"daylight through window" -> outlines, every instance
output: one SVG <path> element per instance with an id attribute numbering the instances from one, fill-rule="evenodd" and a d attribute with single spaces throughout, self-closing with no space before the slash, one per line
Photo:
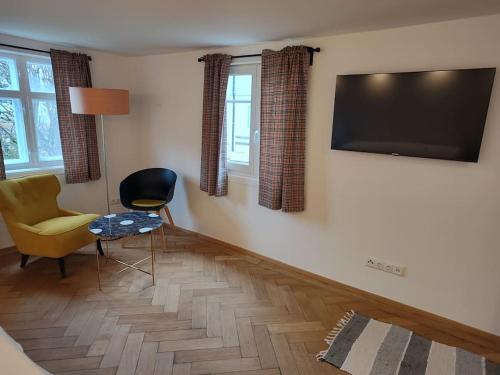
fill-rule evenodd
<path id="1" fill-rule="evenodd" d="M 0 51 L 0 140 L 7 171 L 36 169 L 62 167 L 62 156 L 53 76 L 51 63 L 49 58 L 44 56 L 20 54 Z"/>
<path id="2" fill-rule="evenodd" d="M 226 106 L 225 110 L 227 134 L 227 156 L 230 171 L 235 171 L 250 174 L 255 174 L 257 170 L 258 152 L 259 108 L 260 78 L 258 74 L 260 65 L 256 64 L 249 64 L 232 66 L 230 72 L 226 94 Z"/>

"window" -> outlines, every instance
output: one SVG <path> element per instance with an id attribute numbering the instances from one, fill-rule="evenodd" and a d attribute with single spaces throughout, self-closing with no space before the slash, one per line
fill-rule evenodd
<path id="1" fill-rule="evenodd" d="M 226 96 L 227 151 L 228 165 L 230 171 L 251 175 L 256 175 L 258 171 L 260 104 L 260 64 L 233 65 L 230 71 Z"/>
<path id="2" fill-rule="evenodd" d="M 20 54 L 0 51 L 0 139 L 7 172 L 11 171 L 62 167 L 63 163 L 52 69 L 50 58 L 36 55 Z"/>

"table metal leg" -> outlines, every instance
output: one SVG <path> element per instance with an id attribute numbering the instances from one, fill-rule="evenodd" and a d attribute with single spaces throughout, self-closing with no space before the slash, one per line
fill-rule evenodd
<path id="1" fill-rule="evenodd" d="M 153 231 L 151 231 L 151 237 L 150 241 L 151 251 L 152 271 L 152 275 L 153 285 L 155 285 L 155 269 L 154 271 L 155 256 L 153 242 Z"/>
<path id="2" fill-rule="evenodd" d="M 101 287 L 100 268 L 99 257 L 100 256 L 97 247 L 96 250 L 96 254 L 97 270 L 98 284 L 99 290 L 102 290 Z"/>
<path id="3" fill-rule="evenodd" d="M 155 261 L 154 238 L 154 231 L 150 231 L 150 246 L 151 256 L 147 257 L 136 262 L 132 264 L 130 264 L 114 258 L 110 256 L 109 247 L 108 241 L 103 241 L 105 242 L 106 250 L 104 258 L 106 259 L 106 264 L 108 259 L 123 265 L 127 267 L 117 272 L 118 273 L 122 272 L 128 268 L 131 268 L 142 272 L 151 275 L 152 279 L 153 285 L 155 285 Z M 97 273 L 99 290 L 102 290 L 101 280 L 100 267 L 99 252 L 96 246 L 96 251 Z M 149 259 L 151 257 L 151 272 L 146 271 L 136 266 L 136 265 Z"/>
<path id="4" fill-rule="evenodd" d="M 127 264 L 124 268 L 117 272 L 115 273 L 118 274 L 119 274 L 131 268 L 138 270 L 142 270 L 135 266 L 150 259 L 152 257 L 150 256 L 147 257 L 142 259 L 136 262 L 131 264 Z M 148 272 L 147 271 L 142 271 L 148 274 L 152 274 Z"/>

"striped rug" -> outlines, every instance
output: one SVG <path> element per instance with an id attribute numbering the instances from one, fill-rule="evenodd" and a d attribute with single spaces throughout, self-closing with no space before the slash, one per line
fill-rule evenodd
<path id="1" fill-rule="evenodd" d="M 399 326 L 385 323 L 369 318 L 351 311 L 343 317 L 325 340 L 330 346 L 327 350 L 320 352 L 317 357 L 353 375 L 489 375 L 500 375 L 500 366 L 482 357 L 459 348 L 449 346 L 429 340 Z"/>

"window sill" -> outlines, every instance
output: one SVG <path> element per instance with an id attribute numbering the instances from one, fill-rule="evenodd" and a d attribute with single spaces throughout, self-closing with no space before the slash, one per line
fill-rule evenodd
<path id="1" fill-rule="evenodd" d="M 25 176 L 40 174 L 47 174 L 64 175 L 64 167 L 45 167 L 41 168 L 30 168 L 14 170 L 7 170 L 6 172 L 7 178 L 17 178 Z"/>
<path id="2" fill-rule="evenodd" d="M 258 178 L 255 176 L 233 172 L 230 171 L 228 175 L 229 181 L 231 183 L 236 183 L 246 185 L 254 186 L 258 187 Z"/>

